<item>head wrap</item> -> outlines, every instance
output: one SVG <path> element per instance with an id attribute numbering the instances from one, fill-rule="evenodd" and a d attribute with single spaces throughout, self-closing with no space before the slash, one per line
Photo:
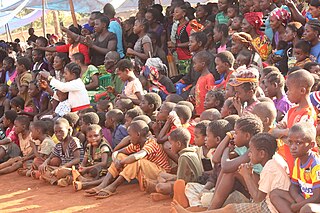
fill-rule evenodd
<path id="1" fill-rule="evenodd" d="M 252 38 L 250 34 L 244 32 L 240 32 L 238 33 L 234 33 L 232 36 L 232 40 L 235 42 L 239 42 L 247 46 L 250 46 L 251 41 L 252 43 Z"/>
<path id="2" fill-rule="evenodd" d="M 95 32 L 94 31 L 94 28 L 92 27 L 88 24 L 84 24 L 83 27 L 85 29 L 86 29 L 91 33 Z"/>
<path id="3" fill-rule="evenodd" d="M 263 13 L 261 12 L 248 12 L 250 13 L 246 13 L 245 12 L 244 17 L 251 26 L 253 26 L 257 34 L 259 34 L 261 37 L 263 34 L 264 33 L 260 31 L 260 29 L 263 24 L 262 17 L 263 19 Z"/>
<path id="4" fill-rule="evenodd" d="M 259 79 L 259 71 L 255 68 L 254 67 L 250 67 L 246 68 L 245 66 L 242 66 L 237 69 L 237 74 L 235 78 L 229 82 L 231 86 L 235 86 L 236 87 L 248 82 L 258 83 Z"/>
<path id="5" fill-rule="evenodd" d="M 286 26 L 288 22 L 289 22 L 291 18 L 291 14 L 286 10 L 282 8 L 277 8 L 273 10 L 270 15 L 271 17 L 275 17 L 277 20 L 281 21 L 282 25 L 285 26 Z"/>
<path id="6" fill-rule="evenodd" d="M 167 95 L 169 94 L 169 93 L 164 85 L 162 85 L 159 81 L 159 70 L 165 70 L 163 71 L 167 72 L 167 66 L 164 64 L 163 63 L 160 58 L 148 58 L 145 65 L 142 69 L 143 76 L 149 80 L 152 84 Z"/>

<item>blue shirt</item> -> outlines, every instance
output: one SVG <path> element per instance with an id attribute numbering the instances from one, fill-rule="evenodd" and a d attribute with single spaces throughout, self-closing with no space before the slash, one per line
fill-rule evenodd
<path id="1" fill-rule="evenodd" d="M 122 39 L 122 30 L 120 25 L 117 21 L 113 20 L 114 21 L 110 21 L 109 27 L 108 30 L 116 35 L 117 39 L 117 51 L 120 55 L 120 58 L 123 58 L 124 56 L 123 46 Z"/>
<path id="2" fill-rule="evenodd" d="M 320 63 L 320 43 L 319 41 L 316 45 L 311 48 L 310 56 L 311 60 L 316 62 L 319 63 Z"/>

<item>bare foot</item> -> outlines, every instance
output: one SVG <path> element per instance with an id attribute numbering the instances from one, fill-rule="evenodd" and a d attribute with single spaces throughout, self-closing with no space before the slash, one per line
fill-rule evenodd
<path id="1" fill-rule="evenodd" d="M 90 194 L 96 194 L 102 189 L 100 188 L 98 186 L 87 190 L 85 190 L 85 193 Z M 83 188 L 85 186 L 84 182 L 83 184 Z"/>
<path id="2" fill-rule="evenodd" d="M 173 200 L 171 203 L 171 207 L 170 212 L 175 213 L 189 213 L 189 211 L 188 211 L 181 206 L 176 200 Z"/>

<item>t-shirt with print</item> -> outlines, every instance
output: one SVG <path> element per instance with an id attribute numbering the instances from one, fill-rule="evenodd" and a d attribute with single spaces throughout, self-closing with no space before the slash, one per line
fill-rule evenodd
<path id="1" fill-rule="evenodd" d="M 127 153 L 131 154 L 136 153 L 142 150 L 146 151 L 147 152 L 147 156 L 145 158 L 151 162 L 155 163 L 155 164 L 161 168 L 162 168 L 168 172 L 171 170 L 168 160 L 168 158 L 166 154 L 162 148 L 156 141 L 154 138 L 150 137 L 151 138 L 148 138 L 143 147 L 139 147 L 141 146 L 139 144 L 135 145 L 131 144 L 126 147 L 125 150 Z"/>
<path id="2" fill-rule="evenodd" d="M 266 198 L 266 202 L 270 211 L 273 212 L 278 212 L 272 204 L 269 197 L 270 192 L 275 189 L 279 189 L 283 190 L 288 191 L 290 186 L 290 179 L 287 174 L 285 170 L 276 160 L 272 159 L 268 161 L 267 161 L 262 170 L 260 175 L 259 186 L 259 190 L 267 194 Z"/>
<path id="3" fill-rule="evenodd" d="M 309 152 L 309 157 L 307 161 L 304 165 L 301 165 L 300 159 L 296 158 L 291 178 L 291 183 L 296 185 L 300 187 L 301 192 L 305 198 L 306 199 L 310 198 L 313 194 L 313 190 L 319 188 L 320 188 L 320 160 L 319 155 L 313 152 Z"/>
<path id="4" fill-rule="evenodd" d="M 134 99 L 138 99 L 137 95 L 135 94 L 138 92 L 140 92 L 140 94 L 144 94 L 143 88 L 141 83 L 139 79 L 135 77 L 134 80 L 130 81 L 127 81 L 124 86 L 123 94 L 127 96 L 129 98 Z"/>
<path id="5" fill-rule="evenodd" d="M 81 150 L 79 151 L 83 153 L 83 149 L 79 139 L 75 138 L 73 138 L 69 143 L 66 150 L 64 152 L 63 150 L 62 143 L 60 142 L 57 144 L 55 146 L 52 152 L 53 155 L 61 159 L 61 165 L 63 165 L 73 160 L 74 158 L 74 152 L 77 150 Z M 81 162 L 83 158 L 83 156 L 84 155 L 80 156 Z"/>

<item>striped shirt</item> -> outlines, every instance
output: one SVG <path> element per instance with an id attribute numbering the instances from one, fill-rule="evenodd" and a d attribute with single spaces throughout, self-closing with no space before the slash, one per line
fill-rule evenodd
<path id="1" fill-rule="evenodd" d="M 82 161 L 84 153 L 82 146 L 79 140 L 80 139 L 74 138 L 70 141 L 64 153 L 63 148 L 63 147 L 61 142 L 57 143 L 52 152 L 53 155 L 60 158 L 61 160 L 61 165 L 63 165 L 73 160 L 74 158 L 74 153 L 75 151 L 80 149 L 80 157 L 81 161 L 80 162 Z"/>
<path id="2" fill-rule="evenodd" d="M 320 160 L 319 155 L 313 152 L 310 152 L 308 160 L 304 165 L 301 165 L 300 159 L 298 157 L 295 161 L 295 163 L 293 171 L 291 178 L 291 182 L 296 185 L 300 187 L 301 191 L 305 198 L 306 199 L 310 198 L 313 194 L 313 190 L 317 188 L 320 188 Z"/>
<path id="3" fill-rule="evenodd" d="M 148 138 L 143 147 L 139 147 L 141 146 L 139 144 L 135 145 L 131 144 L 126 147 L 125 150 L 126 152 L 130 154 L 139 152 L 139 151 L 143 150 L 147 152 L 146 159 L 154 163 L 158 166 L 164 169 L 168 172 L 172 169 L 171 168 L 168 161 L 168 158 L 161 146 L 158 144 L 154 138 L 150 137 L 151 138 Z"/>

